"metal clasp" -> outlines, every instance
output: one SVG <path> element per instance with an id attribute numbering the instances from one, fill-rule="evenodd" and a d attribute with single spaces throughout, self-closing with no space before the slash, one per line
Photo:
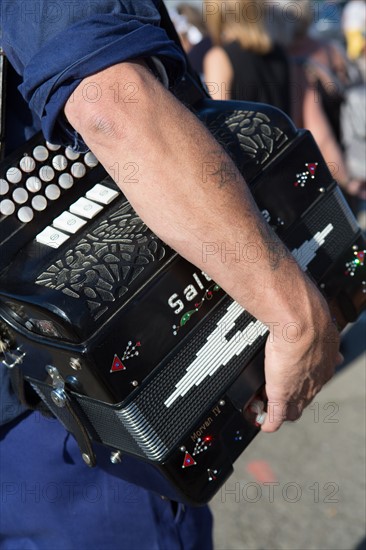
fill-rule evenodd
<path id="1" fill-rule="evenodd" d="M 50 395 L 52 400 L 56 406 L 60 407 L 64 407 L 66 403 L 67 399 L 67 395 L 65 389 L 65 383 L 57 368 L 51 365 L 47 365 L 46 370 L 52 380 L 52 385 L 55 389 L 51 391 Z"/>

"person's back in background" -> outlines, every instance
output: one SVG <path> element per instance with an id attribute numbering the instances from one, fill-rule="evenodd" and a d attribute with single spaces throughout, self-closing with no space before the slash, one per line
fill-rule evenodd
<path id="1" fill-rule="evenodd" d="M 210 10 L 206 10 L 207 25 L 215 46 L 208 52 L 204 60 L 204 72 L 205 80 L 213 99 L 232 99 L 259 102 L 274 105 L 290 115 L 290 101 L 289 66 L 287 58 L 283 50 L 272 41 L 266 29 L 264 22 L 264 11 L 265 3 L 261 0 L 247 0 L 220 2 L 216 0 L 205 3 L 210 5 Z"/>

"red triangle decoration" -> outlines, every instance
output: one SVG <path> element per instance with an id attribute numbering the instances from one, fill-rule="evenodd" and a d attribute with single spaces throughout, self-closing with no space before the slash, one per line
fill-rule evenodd
<path id="1" fill-rule="evenodd" d="M 196 462 L 190 454 L 186 451 L 185 454 L 182 466 L 182 468 L 186 468 L 191 466 L 196 465 Z"/>
<path id="2" fill-rule="evenodd" d="M 318 163 L 306 163 L 307 168 L 311 175 L 312 176 L 314 176 L 317 168 Z"/>
<path id="3" fill-rule="evenodd" d="M 115 354 L 114 357 L 111 368 L 110 372 L 115 372 L 123 370 L 127 369 L 126 368 L 123 364 L 120 358 Z"/>

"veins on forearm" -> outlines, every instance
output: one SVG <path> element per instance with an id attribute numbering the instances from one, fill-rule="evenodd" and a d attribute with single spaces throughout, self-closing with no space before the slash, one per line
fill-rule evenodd
<path id="1" fill-rule="evenodd" d="M 268 257 L 269 265 L 272 271 L 278 270 L 283 262 L 284 259 L 293 259 L 290 252 L 275 233 L 271 229 L 266 222 L 260 220 L 257 227 L 259 233 L 263 243 L 266 245 Z"/>

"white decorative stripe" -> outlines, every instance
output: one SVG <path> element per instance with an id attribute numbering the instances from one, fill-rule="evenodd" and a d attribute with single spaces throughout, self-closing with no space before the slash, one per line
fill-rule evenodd
<path id="1" fill-rule="evenodd" d="M 207 338 L 202 348 L 196 353 L 196 357 L 186 369 L 186 374 L 178 381 L 172 394 L 163 402 L 167 408 L 171 406 L 179 396 L 184 397 L 193 386 L 197 386 L 206 378 L 215 374 L 219 368 L 226 365 L 234 356 L 238 356 L 245 348 L 253 344 L 258 338 L 263 336 L 268 332 L 268 328 L 258 320 L 250 322 L 242 331 L 238 330 L 228 342 L 225 336 L 235 327 L 235 322 L 245 310 L 238 303 L 233 302 L 228 306 L 226 314 L 218 321 L 215 328 Z M 304 242 L 298 249 L 294 249 L 292 253 L 302 269 L 306 270 L 311 261 L 315 258 L 317 250 L 325 244 L 325 239 L 334 228 L 330 222 L 322 231 L 316 233 L 311 239 Z"/>
<path id="2" fill-rule="evenodd" d="M 315 257 L 317 251 L 320 247 L 324 245 L 325 239 L 334 228 L 330 222 L 324 230 L 315 234 L 311 239 L 306 241 L 297 249 L 292 250 L 292 254 L 300 266 L 302 270 L 306 270 L 308 266 Z"/>
<path id="3" fill-rule="evenodd" d="M 186 373 L 176 385 L 176 390 L 166 399 L 164 403 L 166 407 L 170 407 L 176 400 L 179 396 L 183 397 L 193 386 L 197 386 L 206 378 L 213 375 L 219 368 L 226 365 L 233 357 L 238 355 L 248 346 L 252 345 L 260 336 L 263 336 L 269 329 L 259 321 L 251 322 L 242 331 L 238 330 L 228 342 L 225 336 L 235 327 L 235 322 L 245 310 L 238 303 L 234 302 L 228 306 L 226 314 L 218 321 L 215 328 L 207 338 L 203 347 L 196 353 L 196 357 L 186 369 Z"/>

